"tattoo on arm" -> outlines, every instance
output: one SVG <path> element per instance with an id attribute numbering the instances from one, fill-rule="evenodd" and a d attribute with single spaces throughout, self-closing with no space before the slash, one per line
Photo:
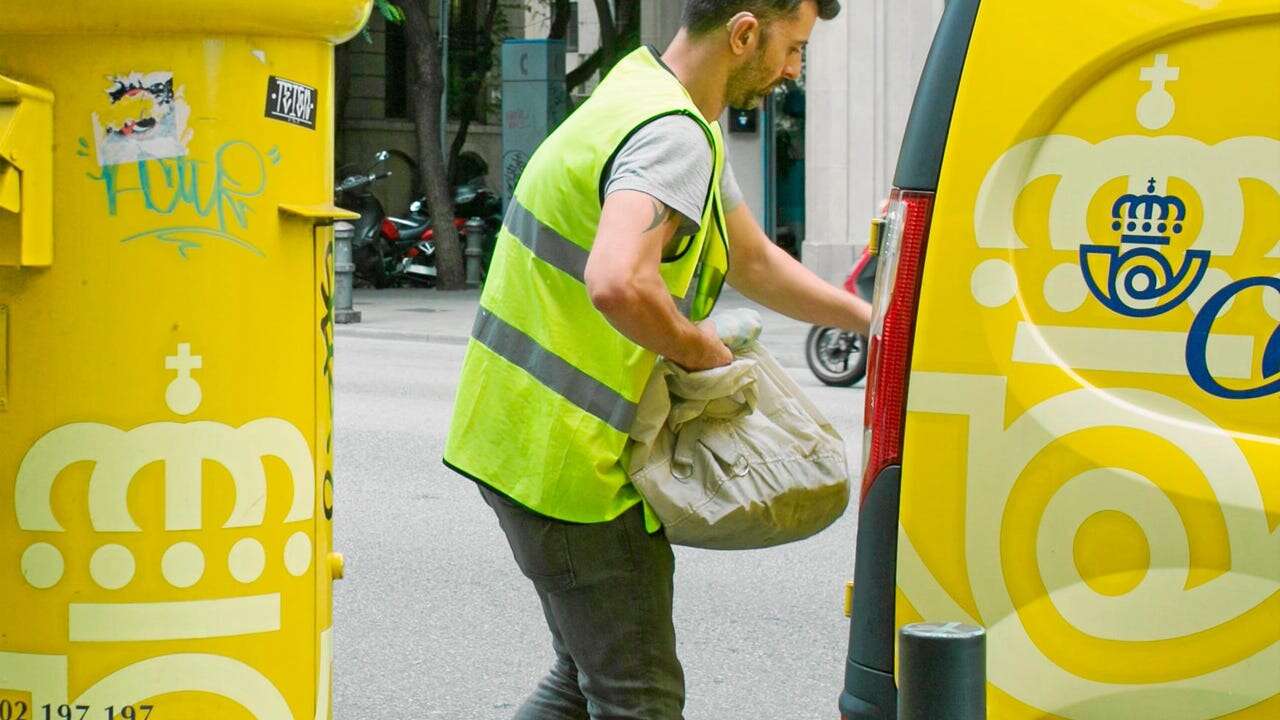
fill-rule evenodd
<path id="1" fill-rule="evenodd" d="M 673 211 L 662 203 L 653 199 L 653 217 L 651 223 L 644 232 L 649 232 L 660 227 L 668 221 L 672 215 Z"/>

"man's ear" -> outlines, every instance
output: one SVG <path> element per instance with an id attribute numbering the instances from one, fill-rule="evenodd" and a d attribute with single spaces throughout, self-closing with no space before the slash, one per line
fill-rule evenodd
<path id="1" fill-rule="evenodd" d="M 735 15 L 727 24 L 729 35 L 730 50 L 736 55 L 740 55 L 750 52 L 759 41 L 762 31 L 758 18 L 750 12 L 744 11 Z"/>

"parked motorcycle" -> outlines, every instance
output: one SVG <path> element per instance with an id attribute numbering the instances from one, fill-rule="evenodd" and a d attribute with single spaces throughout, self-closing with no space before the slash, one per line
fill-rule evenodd
<path id="1" fill-rule="evenodd" d="M 807 335 L 805 346 L 805 358 L 810 369 L 819 380 L 829 386 L 848 387 L 860 381 L 866 375 L 866 337 L 831 326 L 814 326 Z M 844 282 L 845 290 L 870 302 L 873 294 L 877 264 L 877 256 L 865 251 Z"/>
<path id="2" fill-rule="evenodd" d="M 375 154 L 373 162 L 365 169 L 347 174 L 335 187 L 335 205 L 358 213 L 360 217 L 353 223 L 355 227 L 352 243 L 353 260 L 356 278 L 379 287 L 384 286 L 386 273 L 385 269 L 388 254 L 381 239 L 382 229 L 387 216 L 381 202 L 371 190 L 375 182 L 391 175 L 391 171 L 379 171 L 380 166 L 389 158 L 389 153 L 384 150 Z"/>
<path id="3" fill-rule="evenodd" d="M 383 234 L 399 251 L 396 274 L 418 284 L 433 284 L 436 277 L 434 228 L 425 197 L 412 201 L 405 217 L 388 217 L 383 224 Z M 454 188 L 454 227 L 461 233 L 468 219 L 479 216 L 485 223 L 485 238 L 482 248 L 482 279 L 488 268 L 501 224 L 501 199 L 478 178 Z"/>
<path id="4" fill-rule="evenodd" d="M 382 241 L 389 250 L 388 255 L 387 280 L 392 283 L 404 280 L 417 285 L 428 287 L 435 284 L 438 273 L 436 268 L 434 234 L 431 218 L 418 210 L 422 204 L 415 200 L 410 206 L 410 216 L 403 218 L 391 216 L 383 220 L 381 231 Z"/>

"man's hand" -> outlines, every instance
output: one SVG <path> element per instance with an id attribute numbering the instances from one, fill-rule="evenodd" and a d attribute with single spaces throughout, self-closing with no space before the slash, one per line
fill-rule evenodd
<path id="1" fill-rule="evenodd" d="M 680 366 L 691 372 L 725 366 L 733 362 L 733 353 L 720 338 L 714 322 L 708 319 L 695 325 L 707 341 L 702 345 L 706 354 L 690 364 L 676 361 Z"/>
<path id="2" fill-rule="evenodd" d="M 593 304 L 619 332 L 638 344 L 690 370 L 699 370 L 729 364 L 733 356 L 715 334 L 714 326 L 699 328 L 681 315 L 660 273 L 663 249 L 673 237 L 680 223 L 680 215 L 646 193 L 625 190 L 611 193 L 606 198 L 596 236 L 585 270 L 587 290 Z"/>

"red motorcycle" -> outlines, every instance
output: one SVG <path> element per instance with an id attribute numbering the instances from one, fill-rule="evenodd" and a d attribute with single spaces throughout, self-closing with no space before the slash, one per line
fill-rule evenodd
<path id="1" fill-rule="evenodd" d="M 389 258 L 395 259 L 388 280 L 393 283 L 403 279 L 418 285 L 431 286 L 435 284 L 437 275 L 434 227 L 424 197 L 411 202 L 407 217 L 387 217 L 381 223 L 381 235 Z M 482 250 L 482 278 L 489 265 L 502 220 L 500 199 L 478 178 L 455 188 L 454 200 L 455 216 L 453 220 L 454 227 L 461 234 L 469 218 L 478 217 L 485 222 L 485 234 Z"/>
<path id="2" fill-rule="evenodd" d="M 866 337 L 829 326 L 814 326 L 807 335 L 805 346 L 805 359 L 810 369 L 819 380 L 828 386 L 849 387 L 862 380 L 866 373 Z M 843 287 L 849 292 L 869 302 L 873 295 L 878 256 L 870 254 L 869 250 L 864 252 L 844 282 Z"/>

